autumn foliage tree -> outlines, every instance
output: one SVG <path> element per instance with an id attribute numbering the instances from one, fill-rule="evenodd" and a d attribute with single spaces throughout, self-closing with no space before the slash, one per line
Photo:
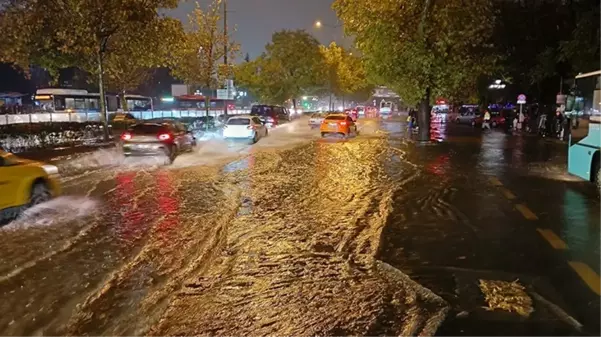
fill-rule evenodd
<path id="1" fill-rule="evenodd" d="M 201 86 L 212 89 L 218 89 L 225 80 L 233 76 L 232 66 L 225 66 L 222 61 L 227 52 L 228 60 L 233 60 L 239 52 L 239 45 L 225 33 L 220 22 L 220 12 L 221 0 L 214 0 L 205 10 L 197 1 L 195 10 L 188 17 L 189 21 L 188 26 L 183 38 L 179 40 L 172 52 L 171 67 L 173 75 L 189 84 Z M 210 96 L 207 95 L 205 105 L 207 117 L 210 109 Z"/>
<path id="2" fill-rule="evenodd" d="M 345 97 L 356 96 L 360 93 L 365 92 L 371 92 L 374 88 L 367 80 L 365 70 L 363 64 L 362 59 L 341 47 L 334 42 L 327 46 L 319 46 L 324 60 L 324 68 L 322 72 L 323 78 L 325 82 L 326 89 L 329 93 L 342 98 L 344 103 Z"/>
<path id="3" fill-rule="evenodd" d="M 244 63 L 236 69 L 236 78 L 237 82 L 247 87 L 249 91 L 264 101 L 279 104 L 283 103 L 289 99 L 293 101 L 294 108 L 296 108 L 296 98 L 302 95 L 309 90 L 323 85 L 323 79 L 321 73 L 324 66 L 324 61 L 320 50 L 319 43 L 314 37 L 302 30 L 293 31 L 283 30 L 273 34 L 271 42 L 267 44 L 265 53 L 253 61 Z"/>
<path id="4" fill-rule="evenodd" d="M 475 91 L 478 75 L 492 72 L 495 59 L 495 54 L 489 41 L 493 27 L 491 0 L 478 0 L 470 1 L 448 0 L 444 1 L 434 0 L 421 1 L 413 0 L 335 0 L 333 7 L 342 21 L 346 32 L 355 37 L 356 42 L 363 55 L 368 73 L 375 82 L 388 86 L 400 95 L 405 102 L 421 105 L 418 121 L 420 126 L 420 140 L 429 140 L 429 104 L 433 98 L 441 96 L 454 101 L 470 95 Z"/>
<path id="5" fill-rule="evenodd" d="M 131 32 L 117 36 L 110 42 L 108 47 L 110 52 L 106 55 L 104 68 L 106 77 L 107 88 L 120 93 L 122 109 L 127 110 L 127 105 L 125 101 L 125 94 L 135 90 L 151 78 L 156 67 L 166 67 L 172 53 L 173 47 L 183 36 L 183 30 L 180 20 L 164 17 L 154 21 L 142 29 L 138 28 Z M 98 75 L 93 65 L 87 70 L 93 74 Z"/>
<path id="6" fill-rule="evenodd" d="M 112 62 L 118 66 L 125 67 L 129 65 L 111 60 L 111 56 L 122 55 L 132 52 L 141 40 L 136 39 L 144 35 L 147 29 L 154 30 L 162 19 L 158 12 L 159 8 L 174 8 L 179 3 L 175 0 L 5 0 L 0 15 L 0 28 L 3 33 L 3 48 L 0 48 L 0 61 L 14 64 L 26 72 L 30 65 L 38 65 L 56 74 L 59 69 L 72 66 L 88 70 L 96 74 L 101 97 L 104 97 L 106 68 Z M 100 99 L 101 118 L 104 124 L 105 136 L 108 140 L 108 121 L 105 101 Z M 115 69 L 110 69 L 115 73 L 120 72 Z"/>

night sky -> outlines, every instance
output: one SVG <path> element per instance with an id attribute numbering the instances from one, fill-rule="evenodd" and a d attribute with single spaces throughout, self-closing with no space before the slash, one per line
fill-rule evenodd
<path id="1" fill-rule="evenodd" d="M 319 39 L 321 43 L 328 44 L 333 40 L 340 44 L 345 42 L 341 28 L 331 28 L 324 26 L 318 29 L 313 25 L 316 20 L 320 20 L 325 24 L 335 26 L 339 24 L 335 13 L 331 8 L 333 0 L 228 0 L 228 9 L 232 12 L 228 13 L 229 27 L 236 26 L 238 31 L 233 36 L 242 46 L 242 55 L 248 52 L 252 59 L 262 53 L 265 45 L 270 41 L 273 32 L 284 29 L 305 29 Z M 187 15 L 195 6 L 195 1 L 183 0 L 177 9 L 170 12 L 171 15 L 187 23 Z M 203 7 L 211 1 L 207 0 L 198 0 Z M 345 44 L 349 44 L 347 38 Z"/>

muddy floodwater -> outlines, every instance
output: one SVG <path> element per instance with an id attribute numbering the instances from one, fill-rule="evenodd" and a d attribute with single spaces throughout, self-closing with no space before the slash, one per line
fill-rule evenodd
<path id="1" fill-rule="evenodd" d="M 449 308 L 442 299 L 376 258 L 383 228 L 391 208 L 391 195 L 397 184 L 387 175 L 383 166 L 399 158 L 372 124 L 357 139 L 322 139 L 302 123 L 277 130 L 254 146 L 226 143 L 215 138 L 207 141 L 194 153 L 177 158 L 172 167 L 161 167 L 150 161 L 125 163 L 116 150 L 103 150 L 61 162 L 66 196 L 1 230 L 0 250 L 5 258 L 0 263 L 0 290 L 2 294 L 0 331 L 5 334 L 137 335 L 142 334 L 165 335 L 316 335 L 433 334 Z M 407 178 L 415 174 L 413 166 L 405 165 Z"/>
<path id="2" fill-rule="evenodd" d="M 550 256 L 546 246 L 533 253 L 523 247 L 542 247 L 536 230 L 519 224 L 499 226 L 514 216 L 511 202 L 487 183 L 492 175 L 504 181 L 530 175 L 529 181 L 558 176 L 562 166 L 546 166 L 547 158 L 529 162 L 521 145 L 502 133 L 479 134 L 470 129 L 467 135 L 454 136 L 441 126 L 433 130 L 433 143 L 423 147 L 414 142 L 400 121 L 361 120 L 358 136 L 347 139 L 324 139 L 302 119 L 274 130 L 255 145 L 225 142 L 216 134 L 202 139 L 194 152 L 181 155 L 168 168 L 153 159 L 123 158 L 117 149 L 106 149 L 57 159 L 65 195 L 28 212 L 26 216 L 0 229 L 0 335 L 433 335 L 453 317 L 473 317 L 460 291 L 467 269 L 475 276 L 466 281 L 475 291 L 470 297 L 472 307 L 503 311 L 509 302 L 484 294 L 479 285 L 514 285 L 529 306 L 522 320 L 542 318 L 539 296 L 575 321 L 581 317 L 564 295 L 565 291 L 548 281 L 548 294 L 527 283 L 533 273 L 540 280 L 550 279 L 543 260 L 530 254 Z M 573 246 L 593 261 L 598 240 L 580 235 Z M 577 290 L 586 299 L 586 286 L 571 283 Z M 514 235 L 520 238 L 518 245 L 503 244 Z M 511 273 L 504 280 L 490 270 Z M 592 300 L 584 311 L 599 310 Z M 521 263 L 532 260 L 532 268 Z M 476 273 L 487 270 L 486 278 Z M 592 209 L 594 202 L 581 207 Z"/>

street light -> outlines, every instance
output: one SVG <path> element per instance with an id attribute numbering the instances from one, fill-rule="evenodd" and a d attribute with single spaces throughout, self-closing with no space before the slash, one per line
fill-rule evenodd
<path id="1" fill-rule="evenodd" d="M 335 25 L 331 25 L 322 23 L 320 20 L 317 20 L 314 24 L 314 25 L 316 28 L 320 28 L 325 26 L 326 27 L 333 28 L 337 28 L 342 26 L 341 24 Z"/>
<path id="2" fill-rule="evenodd" d="M 497 79 L 494 83 L 489 85 L 489 89 L 504 89 L 506 86 L 506 84 L 503 84 L 502 81 L 503 80 Z"/>

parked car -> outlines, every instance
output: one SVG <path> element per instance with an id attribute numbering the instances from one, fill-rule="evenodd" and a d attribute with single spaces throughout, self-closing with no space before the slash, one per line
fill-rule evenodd
<path id="1" fill-rule="evenodd" d="M 60 185 L 58 179 L 58 167 L 35 161 L 20 158 L 9 152 L 6 152 L 0 149 L 0 225 L 16 218 L 26 209 L 49 200 L 54 197 L 60 195 Z"/>
<path id="2" fill-rule="evenodd" d="M 473 112 L 462 112 L 464 113 L 459 113 L 455 118 L 455 122 L 459 124 L 471 124 L 474 119 L 478 117 L 479 117 L 479 113 Z"/>
<path id="3" fill-rule="evenodd" d="M 187 131 L 186 127 L 181 123 L 172 121 L 165 121 L 161 123 L 143 123 L 137 124 L 128 129 L 121 137 L 123 152 L 126 157 L 135 156 L 165 156 L 170 164 L 178 155 L 185 151 L 192 151 L 196 144 L 196 140 L 190 131 Z"/>
<path id="4" fill-rule="evenodd" d="M 501 112 L 490 112 L 491 116 L 490 125 L 493 128 L 505 125 L 506 119 L 503 113 Z M 471 125 L 475 127 L 477 126 L 481 126 L 483 123 L 483 114 L 479 114 L 481 115 L 478 115 L 472 120 Z"/>
<path id="5" fill-rule="evenodd" d="M 248 140 L 252 144 L 256 143 L 260 139 L 268 135 L 268 131 L 266 125 L 256 116 L 236 116 L 228 119 L 223 130 L 223 137 L 227 140 L 235 140 L 239 139 Z"/>
<path id="6" fill-rule="evenodd" d="M 288 122 L 291 120 L 290 113 L 288 109 L 282 106 L 272 105 L 253 105 L 251 108 L 251 116 L 255 116 L 260 118 L 267 128 L 272 128 L 277 126 Z"/>

